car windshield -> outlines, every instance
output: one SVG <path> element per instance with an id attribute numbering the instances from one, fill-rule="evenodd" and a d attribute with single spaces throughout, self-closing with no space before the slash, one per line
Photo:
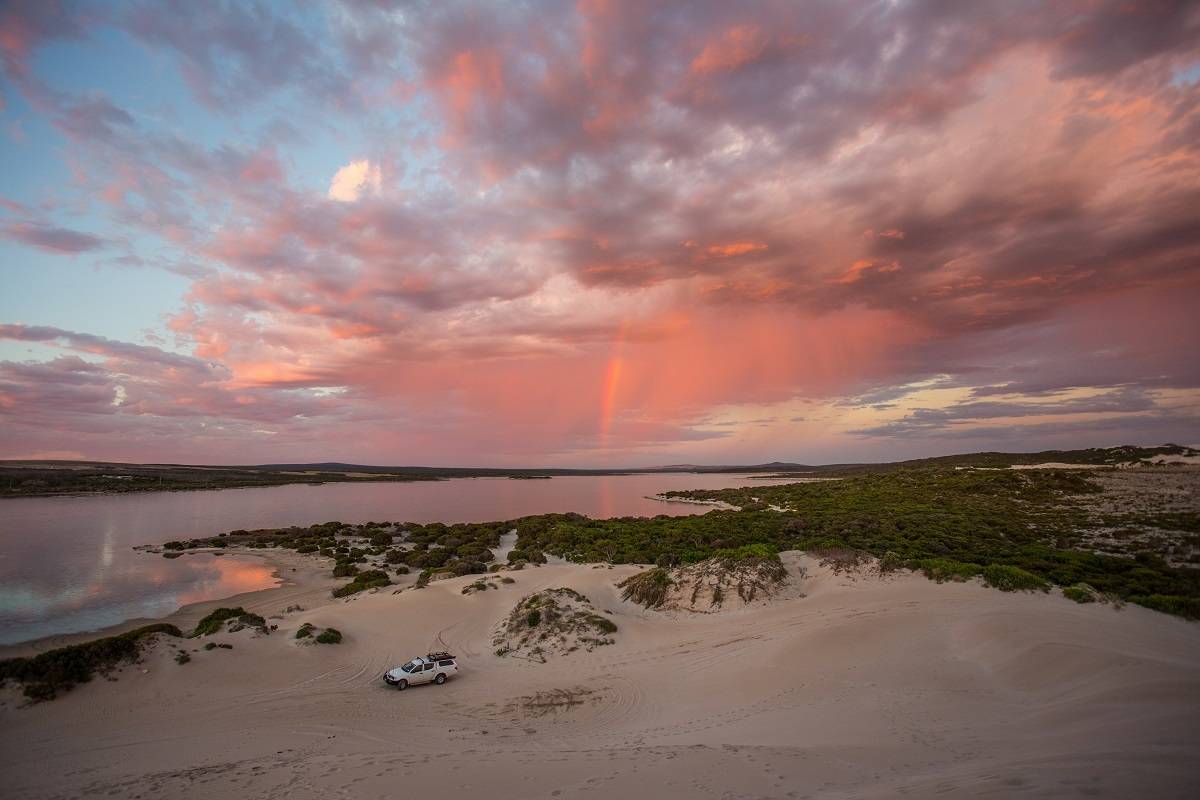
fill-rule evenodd
<path id="1" fill-rule="evenodd" d="M 411 673 L 418 665 L 411 663 L 406 664 L 401 667 L 402 670 L 407 673 Z"/>

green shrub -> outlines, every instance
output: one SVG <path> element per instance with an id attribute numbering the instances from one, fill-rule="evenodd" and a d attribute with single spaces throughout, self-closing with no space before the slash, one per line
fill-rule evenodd
<path id="1" fill-rule="evenodd" d="M 341 644 L 343 637 L 341 632 L 333 628 L 326 628 L 314 639 L 321 644 Z"/>
<path id="2" fill-rule="evenodd" d="M 982 574 L 987 585 L 1005 591 L 1047 591 L 1049 587 L 1048 583 L 1038 576 L 1018 567 L 993 563 L 982 570 Z"/>
<path id="3" fill-rule="evenodd" d="M 893 572 L 903 567 L 904 563 L 896 552 L 888 550 L 879 560 L 879 569 L 881 574 L 885 574 Z"/>
<path id="4" fill-rule="evenodd" d="M 191 634 L 192 638 L 218 633 L 229 619 L 235 619 L 245 626 L 266 629 L 266 621 L 259 615 L 247 612 L 242 607 L 230 608 L 221 607 L 216 609 L 201 619 Z"/>
<path id="5" fill-rule="evenodd" d="M 177 664 L 181 665 L 191 662 L 191 657 L 187 652 L 183 651 L 178 651 L 175 656 L 175 660 Z"/>
<path id="6" fill-rule="evenodd" d="M 526 625 L 529 627 L 534 627 L 540 623 L 541 619 L 541 613 L 539 609 L 534 609 L 529 611 L 526 617 Z"/>
<path id="7" fill-rule="evenodd" d="M 297 630 L 294 636 L 295 639 L 300 639 L 312 637 L 312 631 L 314 630 L 314 626 L 310 623 L 305 622 Z"/>
<path id="8" fill-rule="evenodd" d="M 164 622 L 146 626 L 118 635 L 47 651 L 31 658 L 16 658 L 0 661 L 0 685 L 12 680 L 23 685 L 24 696 L 35 702 L 53 699 L 60 693 L 68 691 L 78 684 L 89 682 L 96 673 L 105 674 L 124 662 L 135 661 L 140 654 L 144 637 L 160 633 L 174 637 L 181 637 L 183 633 L 175 626 Z"/>
<path id="9" fill-rule="evenodd" d="M 610 620 L 604 617 L 594 614 L 590 614 L 587 618 L 592 625 L 603 633 L 608 634 L 614 633 L 618 630 L 618 626 Z"/>
<path id="10" fill-rule="evenodd" d="M 1153 594 L 1146 596 L 1134 596 L 1129 598 L 1130 601 L 1144 607 L 1194 620 L 1200 619 L 1200 598 L 1172 595 Z"/>
<path id="11" fill-rule="evenodd" d="M 352 577 L 358 575 L 360 571 L 353 563 L 347 562 L 342 562 L 336 564 L 333 570 L 333 577 Z"/>
<path id="12" fill-rule="evenodd" d="M 938 558 L 918 559 L 914 564 L 914 568 L 920 570 L 926 577 L 939 583 L 947 581 L 964 581 L 977 576 L 981 573 L 982 569 L 979 564 L 958 562 L 950 559 Z"/>
<path id="13" fill-rule="evenodd" d="M 345 597 L 366 590 L 391 585 L 391 581 L 387 573 L 381 570 L 367 570 L 358 574 L 352 582 L 332 591 L 333 597 Z"/>
<path id="14" fill-rule="evenodd" d="M 1062 588 L 1062 594 L 1067 598 L 1081 604 L 1091 603 L 1096 601 L 1095 590 L 1087 584 L 1082 583 Z"/>
<path id="15" fill-rule="evenodd" d="M 661 553 L 655 560 L 655 566 L 663 568 L 667 568 L 677 566 L 680 562 L 679 556 L 673 553 Z"/>
<path id="16" fill-rule="evenodd" d="M 300 546 L 296 548 L 296 552 L 302 554 L 306 554 L 316 552 L 320 549 L 316 544 L 306 544 Z"/>

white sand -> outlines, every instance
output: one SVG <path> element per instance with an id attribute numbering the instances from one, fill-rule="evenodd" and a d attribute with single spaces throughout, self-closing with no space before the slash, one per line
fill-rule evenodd
<path id="1" fill-rule="evenodd" d="M 809 577 L 787 598 L 723 614 L 658 614 L 621 602 L 613 583 L 636 570 L 563 565 L 511 573 L 518 583 L 465 597 L 459 591 L 471 578 L 441 581 L 424 590 L 386 591 L 286 616 L 275 636 L 222 635 L 235 650 L 197 651 L 188 665 L 176 665 L 165 646 L 112 682 L 98 680 L 48 704 L 0 710 L 0 761 L 6 797 L 274 798 L 537 797 L 705 798 L 866 797 L 1192 797 L 1200 776 L 1200 626 L 1135 607 L 1080 606 L 1057 596 L 1003 593 L 973 584 L 936 584 L 908 574 L 887 579 L 839 577 L 805 559 Z M 540 588 L 575 587 L 620 626 L 614 644 L 536 664 L 493 656 L 489 632 L 520 598 Z M 386 688 L 382 671 L 443 642 L 461 657 L 462 674 L 442 687 Z M 347 638 L 341 646 L 296 646 L 289 634 L 304 621 L 340 628 Z M 246 607 L 268 615 L 295 600 L 297 589 L 257 594 Z"/>

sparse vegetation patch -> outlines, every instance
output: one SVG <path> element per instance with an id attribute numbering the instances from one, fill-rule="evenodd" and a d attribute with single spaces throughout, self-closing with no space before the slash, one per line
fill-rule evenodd
<path id="1" fill-rule="evenodd" d="M 137 661 L 147 640 L 156 635 L 182 637 L 181 631 L 175 625 L 160 623 L 142 627 L 125 633 L 48 651 L 30 658 L 16 658 L 0 661 L 0 686 L 11 680 L 22 685 L 24 695 L 32 702 L 50 700 L 82 683 L 89 682 L 96 674 L 107 675 L 122 664 Z"/>
<path id="2" fill-rule="evenodd" d="M 190 635 L 192 638 L 214 634 L 226 630 L 234 632 L 247 628 L 252 628 L 264 634 L 269 632 L 265 619 L 259 615 L 247 612 L 242 607 L 230 608 L 221 607 L 214 610 L 202 618 Z"/>
<path id="3" fill-rule="evenodd" d="M 493 639 L 496 655 L 519 657 L 542 663 L 554 655 L 565 655 L 580 649 L 590 651 L 597 647 L 615 643 L 612 637 L 618 629 L 614 622 L 597 614 L 587 597 L 570 588 L 556 588 L 545 590 L 525 597 L 497 627 Z"/>
<path id="4" fill-rule="evenodd" d="M 788 576 L 787 570 L 772 546 L 763 543 L 720 550 L 711 558 L 669 569 L 656 567 L 633 576 L 617 584 L 623 591 L 622 597 L 650 608 L 696 611 L 717 611 L 733 601 L 745 604 L 772 595 Z"/>
<path id="5" fill-rule="evenodd" d="M 356 575 L 353 581 L 332 591 L 333 597 L 343 597 L 374 588 L 379 588 L 390 585 L 392 583 L 387 573 L 382 570 L 367 570 Z"/>

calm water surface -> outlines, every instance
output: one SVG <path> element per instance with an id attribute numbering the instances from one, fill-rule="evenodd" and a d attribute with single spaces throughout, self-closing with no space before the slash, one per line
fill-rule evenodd
<path id="1" fill-rule="evenodd" d="M 263 561 L 251 557 L 194 555 L 173 559 L 133 551 L 133 546 L 213 534 L 230 530 L 305 525 L 332 520 L 357 523 L 375 520 L 423 522 L 481 522 L 544 513 L 573 511 L 595 517 L 704 514 L 705 506 L 649 500 L 646 496 L 673 489 L 723 488 L 776 482 L 739 475 L 656 475 L 557 477 L 550 480 L 458 479 L 435 482 L 302 485 L 213 491 L 7 499 L 0 501 L 0 645 L 51 635 L 93 630 L 134 618 L 164 616 L 186 604 L 274 586 L 276 581 Z"/>

